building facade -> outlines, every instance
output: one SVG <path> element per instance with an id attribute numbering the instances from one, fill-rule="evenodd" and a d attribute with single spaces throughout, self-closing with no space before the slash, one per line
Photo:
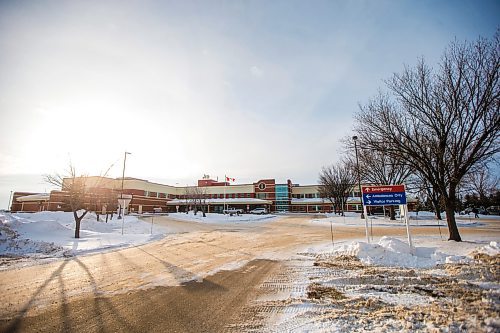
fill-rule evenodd
<path id="1" fill-rule="evenodd" d="M 198 181 L 198 186 L 174 186 L 156 183 L 141 179 L 126 177 L 128 178 L 86 177 L 85 184 L 92 196 L 88 198 L 87 206 L 91 209 L 100 212 L 109 212 L 117 209 L 116 198 L 122 194 L 132 200 L 127 208 L 128 212 L 140 213 L 147 212 L 183 212 L 195 208 L 199 209 L 203 208 L 206 212 L 222 213 L 224 208 L 238 208 L 246 212 L 259 207 L 267 208 L 271 212 L 314 213 L 333 212 L 334 207 L 332 202 L 328 199 L 321 198 L 319 194 L 319 185 L 304 185 L 294 184 L 289 180 L 285 183 L 277 183 L 275 179 L 262 179 L 250 184 L 238 184 L 232 185 L 227 182 L 219 182 L 206 177 Z M 16 211 L 69 210 L 65 204 L 67 192 L 59 190 L 46 194 L 19 192 L 14 192 L 11 211 Z M 344 205 L 344 211 L 360 212 L 362 208 L 359 191 L 353 191 Z M 409 205 L 411 210 L 415 203 L 410 200 Z"/>

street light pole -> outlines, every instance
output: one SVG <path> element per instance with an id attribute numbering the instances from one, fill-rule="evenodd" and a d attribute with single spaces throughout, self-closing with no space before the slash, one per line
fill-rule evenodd
<path id="1" fill-rule="evenodd" d="M 11 210 L 11 206 L 12 198 L 13 191 L 11 189 L 9 199 L 9 203 L 7 209 L 8 210 L 10 211 Z"/>
<path id="2" fill-rule="evenodd" d="M 362 204 L 362 194 L 361 187 L 360 182 L 361 184 L 361 179 L 359 165 L 358 153 L 357 146 L 357 142 L 358 138 L 357 136 L 353 136 L 352 138 L 354 142 L 355 146 L 355 150 L 356 162 L 358 178 L 358 188 L 360 195 L 360 201 Z M 364 219 L 364 210 L 362 210 L 361 213 L 361 219 Z"/>
<path id="3" fill-rule="evenodd" d="M 122 175 L 121 187 L 121 191 L 120 198 L 123 199 L 124 182 L 124 178 L 126 162 L 127 154 L 132 154 L 128 152 L 124 152 L 124 159 Z M 122 212 L 124 208 L 120 206 L 118 219 L 122 219 Z"/>

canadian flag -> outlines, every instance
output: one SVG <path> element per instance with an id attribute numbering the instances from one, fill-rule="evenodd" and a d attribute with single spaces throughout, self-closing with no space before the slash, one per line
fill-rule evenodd
<path id="1" fill-rule="evenodd" d="M 228 182 L 232 181 L 230 182 L 235 182 L 235 178 L 231 178 L 226 176 L 226 181 Z"/>

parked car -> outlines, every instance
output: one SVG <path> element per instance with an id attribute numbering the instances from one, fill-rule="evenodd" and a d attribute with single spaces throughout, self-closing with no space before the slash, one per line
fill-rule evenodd
<path id="1" fill-rule="evenodd" d="M 234 214 L 239 215 L 243 213 L 243 209 L 232 208 L 228 207 L 228 208 L 223 210 L 223 214 L 228 214 L 232 215 Z"/>
<path id="2" fill-rule="evenodd" d="M 491 206 L 486 209 L 489 213 L 489 214 L 494 215 L 500 215 L 500 206 Z"/>
<path id="3" fill-rule="evenodd" d="M 266 208 L 256 208 L 249 211 L 251 212 L 249 213 L 254 214 L 267 214 L 268 212 Z"/>

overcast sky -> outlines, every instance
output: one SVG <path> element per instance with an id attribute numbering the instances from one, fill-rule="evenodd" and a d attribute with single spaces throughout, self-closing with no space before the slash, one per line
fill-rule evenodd
<path id="1" fill-rule="evenodd" d="M 0 208 L 6 207 L 10 190 L 42 191 L 49 188 L 39 175 L 65 171 L 70 159 L 81 173 L 102 174 L 112 165 L 108 176 L 121 177 L 124 150 L 128 152 L 126 175 L 173 184 L 193 183 L 204 174 L 221 178 L 227 174 L 241 183 L 267 178 L 304 184 L 316 183 L 320 168 L 337 160 L 339 155 L 339 138 L 352 135 L 352 116 L 359 106 L 376 93 L 387 77 L 423 57 L 434 65 L 451 40 L 475 40 L 479 35 L 491 38 L 499 26 L 500 2 L 496 1 L 210 1 L 41 1 L 0 1 Z"/>

